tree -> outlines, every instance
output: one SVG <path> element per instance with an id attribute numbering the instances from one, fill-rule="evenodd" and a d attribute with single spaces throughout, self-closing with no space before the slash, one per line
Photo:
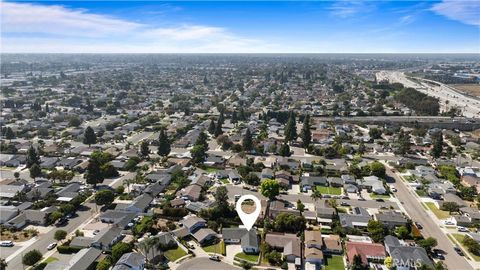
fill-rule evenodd
<path id="1" fill-rule="evenodd" d="M 380 139 L 382 134 L 382 131 L 380 129 L 376 128 L 371 128 L 369 131 L 369 135 L 371 139 Z"/>
<path id="2" fill-rule="evenodd" d="M 97 142 L 97 138 L 95 133 L 93 129 L 89 126 L 85 129 L 83 141 L 83 143 L 89 145 L 90 148 L 91 144 L 95 144 Z"/>
<path id="3" fill-rule="evenodd" d="M 11 140 L 15 138 L 15 134 L 11 128 L 9 127 L 7 127 L 5 131 L 5 135 L 4 133 L 5 138 L 11 141 Z"/>
<path id="4" fill-rule="evenodd" d="M 305 205 L 302 203 L 300 199 L 298 199 L 297 202 L 297 210 L 298 210 L 302 213 L 305 209 Z"/>
<path id="5" fill-rule="evenodd" d="M 216 128 L 216 127 L 215 123 L 213 119 L 211 119 L 208 129 L 208 132 L 212 135 L 214 135 Z"/>
<path id="6" fill-rule="evenodd" d="M 108 189 L 102 189 L 95 194 L 95 201 L 97 205 L 107 205 L 111 204 L 114 200 L 115 197 L 114 192 Z"/>
<path id="7" fill-rule="evenodd" d="M 22 263 L 25 265 L 32 266 L 36 263 L 41 260 L 42 256 L 41 252 L 35 249 L 28 252 L 24 255 L 22 259 Z"/>
<path id="8" fill-rule="evenodd" d="M 402 239 L 406 239 L 410 233 L 407 227 L 405 226 L 401 226 L 397 228 L 396 227 L 395 233 L 398 237 L 398 238 Z"/>
<path id="9" fill-rule="evenodd" d="M 384 265 L 386 266 L 388 270 L 391 270 L 392 269 L 394 265 L 393 264 L 393 258 L 389 256 L 387 257 L 386 257 L 384 261 Z"/>
<path id="10" fill-rule="evenodd" d="M 224 186 L 219 186 L 215 192 L 214 196 L 215 200 L 220 207 L 228 207 L 228 191 L 226 187 Z"/>
<path id="11" fill-rule="evenodd" d="M 90 157 L 86 172 L 84 176 L 85 180 L 86 178 L 86 183 L 93 185 L 95 188 L 98 183 L 99 183 L 103 182 L 104 178 L 103 174 L 101 170 L 101 166 L 97 158 L 93 157 Z"/>
<path id="12" fill-rule="evenodd" d="M 260 178 L 255 173 L 251 172 L 244 177 L 244 182 L 250 185 L 257 186 L 260 184 Z"/>
<path id="13" fill-rule="evenodd" d="M 110 269 L 112 265 L 111 260 L 109 257 L 106 257 L 103 259 L 97 264 L 96 269 L 97 270 L 108 270 Z"/>
<path id="14" fill-rule="evenodd" d="M 370 164 L 370 168 L 371 174 L 380 178 L 385 178 L 385 166 L 381 163 L 377 161 L 375 161 Z"/>
<path id="15" fill-rule="evenodd" d="M 57 230 L 54 235 L 54 239 L 58 241 L 65 239 L 67 235 L 67 232 L 64 230 Z"/>
<path id="16" fill-rule="evenodd" d="M 305 217 L 289 213 L 280 213 L 275 219 L 274 225 L 275 229 L 275 231 L 282 232 L 289 232 L 296 233 L 304 231 L 306 227 L 306 221 Z"/>
<path id="17" fill-rule="evenodd" d="M 450 215 L 453 212 L 458 212 L 460 207 L 456 202 L 444 202 L 441 207 L 441 210 L 448 211 Z"/>
<path id="18" fill-rule="evenodd" d="M 243 139 L 242 142 L 243 149 L 246 151 L 250 151 L 252 150 L 254 145 L 253 144 L 252 135 L 249 128 L 247 128 Z"/>
<path id="19" fill-rule="evenodd" d="M 322 196 L 322 195 L 320 191 L 316 189 L 313 189 L 311 196 L 312 199 L 316 202 L 323 197 Z"/>
<path id="20" fill-rule="evenodd" d="M 338 207 L 338 203 L 336 199 L 334 198 L 329 198 L 327 202 L 329 206 L 335 209 Z"/>
<path id="21" fill-rule="evenodd" d="M 219 135 L 223 134 L 222 126 L 224 121 L 219 118 L 216 125 L 214 133 L 214 137 L 218 137 Z"/>
<path id="22" fill-rule="evenodd" d="M 232 124 L 236 124 L 238 121 L 238 119 L 237 114 L 235 110 L 233 110 L 231 117 L 231 122 Z"/>
<path id="23" fill-rule="evenodd" d="M 432 237 L 427 237 L 429 238 L 423 239 L 418 241 L 417 244 L 422 247 L 426 249 L 424 250 L 427 250 L 427 252 L 430 252 L 433 247 L 437 246 L 438 243 L 436 239 Z"/>
<path id="24" fill-rule="evenodd" d="M 395 144 L 395 152 L 396 154 L 405 155 L 408 151 L 410 148 L 410 135 L 402 130 L 400 130 L 399 134 L 398 134 L 396 143 Z"/>
<path id="25" fill-rule="evenodd" d="M 132 251 L 132 246 L 129 244 L 123 242 L 119 242 L 115 244 L 114 244 L 112 248 L 112 258 L 113 262 L 117 262 L 122 256 L 124 254 Z"/>
<path id="26" fill-rule="evenodd" d="M 140 153 L 142 157 L 147 158 L 148 158 L 150 153 L 149 144 L 148 142 L 144 140 L 144 141 L 141 142 L 140 149 Z"/>
<path id="27" fill-rule="evenodd" d="M 30 167 L 29 171 L 30 173 L 30 177 L 34 179 L 34 182 L 37 177 L 41 176 L 42 172 L 39 166 L 40 165 L 34 164 Z"/>
<path id="28" fill-rule="evenodd" d="M 375 242 L 379 242 L 384 239 L 385 235 L 385 229 L 383 223 L 379 221 L 373 220 L 369 220 L 367 227 L 367 230 L 369 235 L 372 239 Z"/>
<path id="29" fill-rule="evenodd" d="M 6 269 L 8 265 L 8 262 L 7 264 L 6 259 L 2 258 L 0 258 L 0 270 L 6 270 Z"/>
<path id="30" fill-rule="evenodd" d="M 164 157 L 168 156 L 171 150 L 171 147 L 170 142 L 166 133 L 164 129 L 162 128 L 160 131 L 158 142 L 159 143 L 158 148 L 158 153 L 159 155 Z"/>
<path id="31" fill-rule="evenodd" d="M 311 142 L 312 138 L 310 122 L 310 116 L 311 115 L 307 114 L 304 119 L 303 125 L 300 136 L 302 140 L 302 147 L 305 149 L 307 149 Z"/>
<path id="32" fill-rule="evenodd" d="M 285 141 L 284 145 L 283 143 L 279 150 L 279 155 L 285 157 L 287 157 L 291 155 L 290 148 L 289 146 Z"/>
<path id="33" fill-rule="evenodd" d="M 40 157 L 37 152 L 33 145 L 30 145 L 29 149 L 27 150 L 26 161 L 26 167 L 29 168 L 34 164 L 40 165 Z"/>
<path id="34" fill-rule="evenodd" d="M 432 145 L 433 145 L 431 150 L 430 153 L 434 158 L 438 158 L 441 156 L 443 149 L 443 135 L 441 131 L 433 133 L 432 136 Z"/>
<path id="35" fill-rule="evenodd" d="M 207 155 L 205 147 L 202 145 L 194 145 L 190 152 L 191 153 L 192 161 L 193 163 L 198 165 L 199 164 L 203 163 L 207 157 Z"/>
<path id="36" fill-rule="evenodd" d="M 296 125 L 296 121 L 294 112 L 290 112 L 289 118 L 286 125 L 285 126 L 284 134 L 285 136 L 285 141 L 288 142 L 295 140 L 297 137 Z"/>
<path id="37" fill-rule="evenodd" d="M 201 131 L 198 136 L 196 141 L 194 145 L 202 145 L 204 147 L 205 151 L 208 151 L 208 144 L 207 140 L 208 138 L 205 132 Z"/>
<path id="38" fill-rule="evenodd" d="M 369 267 L 363 264 L 361 256 L 357 254 L 356 253 L 353 257 L 350 267 L 351 270 L 367 270 L 368 268 Z"/>
<path id="39" fill-rule="evenodd" d="M 262 195 L 266 197 L 270 200 L 273 200 L 279 195 L 280 191 L 280 186 L 278 182 L 276 180 L 272 179 L 265 179 L 261 184 L 260 191 Z"/>

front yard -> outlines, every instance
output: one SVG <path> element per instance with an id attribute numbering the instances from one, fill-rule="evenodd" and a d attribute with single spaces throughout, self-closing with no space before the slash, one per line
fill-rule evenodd
<path id="1" fill-rule="evenodd" d="M 316 189 L 322 194 L 339 195 L 343 194 L 342 193 L 342 189 L 338 187 L 332 187 L 320 186 L 316 186 Z"/>
<path id="2" fill-rule="evenodd" d="M 205 252 L 210 253 L 216 253 L 220 254 L 225 255 L 225 244 L 222 242 L 224 241 L 221 241 L 217 243 L 212 245 L 202 247 Z"/>
<path id="3" fill-rule="evenodd" d="M 380 194 L 371 193 L 370 196 L 370 198 L 375 199 L 390 199 L 390 195 L 386 195 Z"/>
<path id="4" fill-rule="evenodd" d="M 446 219 L 450 217 L 450 214 L 446 211 L 441 210 L 434 204 L 436 203 L 430 202 L 425 202 L 425 204 L 429 209 L 430 210 L 436 215 L 438 219 Z"/>
<path id="5" fill-rule="evenodd" d="M 451 236 L 457 240 L 460 244 L 463 250 L 469 254 L 475 261 L 480 262 L 480 256 L 475 255 L 468 251 L 467 247 L 464 246 L 463 242 L 465 235 L 457 233 L 452 233 Z"/>
<path id="6" fill-rule="evenodd" d="M 180 247 L 175 248 L 177 249 L 172 249 L 165 252 L 164 254 L 167 259 L 172 262 L 173 262 L 182 257 L 188 254 Z"/>
<path id="7" fill-rule="evenodd" d="M 251 254 L 246 254 L 242 252 L 235 254 L 235 257 L 237 257 L 244 260 L 254 263 L 257 263 L 258 261 L 259 255 Z"/>
<path id="8" fill-rule="evenodd" d="M 325 269 L 326 270 L 344 270 L 345 268 L 344 263 L 343 256 L 333 256 L 326 258 Z"/>

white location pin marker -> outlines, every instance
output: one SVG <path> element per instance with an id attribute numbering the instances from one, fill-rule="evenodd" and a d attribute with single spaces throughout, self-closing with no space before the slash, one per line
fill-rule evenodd
<path id="1" fill-rule="evenodd" d="M 236 204 L 236 210 L 243 224 L 248 231 L 250 230 L 255 223 L 260 213 L 261 209 L 261 203 L 259 199 L 255 196 L 250 194 L 246 194 L 248 195 L 244 195 L 239 198 Z M 246 200 L 251 199 L 255 204 L 255 211 L 249 214 L 244 212 L 242 208 L 242 203 Z"/>

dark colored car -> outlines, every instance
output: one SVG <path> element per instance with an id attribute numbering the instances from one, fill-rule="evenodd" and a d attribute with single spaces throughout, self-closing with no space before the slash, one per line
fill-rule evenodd
<path id="1" fill-rule="evenodd" d="M 463 256 L 464 256 L 464 254 L 462 250 L 457 246 L 454 246 L 455 253 L 456 251 L 458 255 Z"/>
<path id="2" fill-rule="evenodd" d="M 423 227 L 420 223 L 416 222 L 415 221 L 415 226 L 419 229 L 421 229 L 419 230 L 423 229 Z"/>

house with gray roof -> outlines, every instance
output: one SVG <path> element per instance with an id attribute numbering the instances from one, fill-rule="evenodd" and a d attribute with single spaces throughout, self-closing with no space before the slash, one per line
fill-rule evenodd
<path id="1" fill-rule="evenodd" d="M 113 268 L 112 270 L 143 270 L 145 265 L 145 260 L 144 256 L 138 253 L 133 252 L 129 252 L 122 255 L 122 256 L 117 262 Z"/>
<path id="2" fill-rule="evenodd" d="M 368 224 L 368 221 L 373 219 L 367 211 L 366 209 L 359 207 L 353 207 L 352 210 L 353 214 L 340 213 L 338 216 L 342 227 L 357 228 L 366 228 Z"/>
<path id="3" fill-rule="evenodd" d="M 397 270 L 408 270 L 412 269 L 412 266 L 416 267 L 421 265 L 425 265 L 433 267 L 433 264 L 424 248 L 416 246 L 411 246 L 403 244 L 398 238 L 390 235 L 387 235 L 384 240 L 385 249 L 390 256 L 393 260 L 393 264 Z"/>
<path id="4" fill-rule="evenodd" d="M 375 215 L 376 220 L 381 222 L 386 226 L 390 228 L 393 228 L 401 226 L 406 226 L 408 222 L 407 218 L 401 213 L 394 211 L 388 211 L 386 212 L 380 212 L 376 214 Z"/>
<path id="5" fill-rule="evenodd" d="M 256 229 L 252 229 L 249 231 L 244 228 L 223 228 L 221 233 L 223 239 L 226 244 L 241 244 L 242 249 L 244 253 L 251 254 L 257 254 L 259 251 L 259 241 Z"/>

